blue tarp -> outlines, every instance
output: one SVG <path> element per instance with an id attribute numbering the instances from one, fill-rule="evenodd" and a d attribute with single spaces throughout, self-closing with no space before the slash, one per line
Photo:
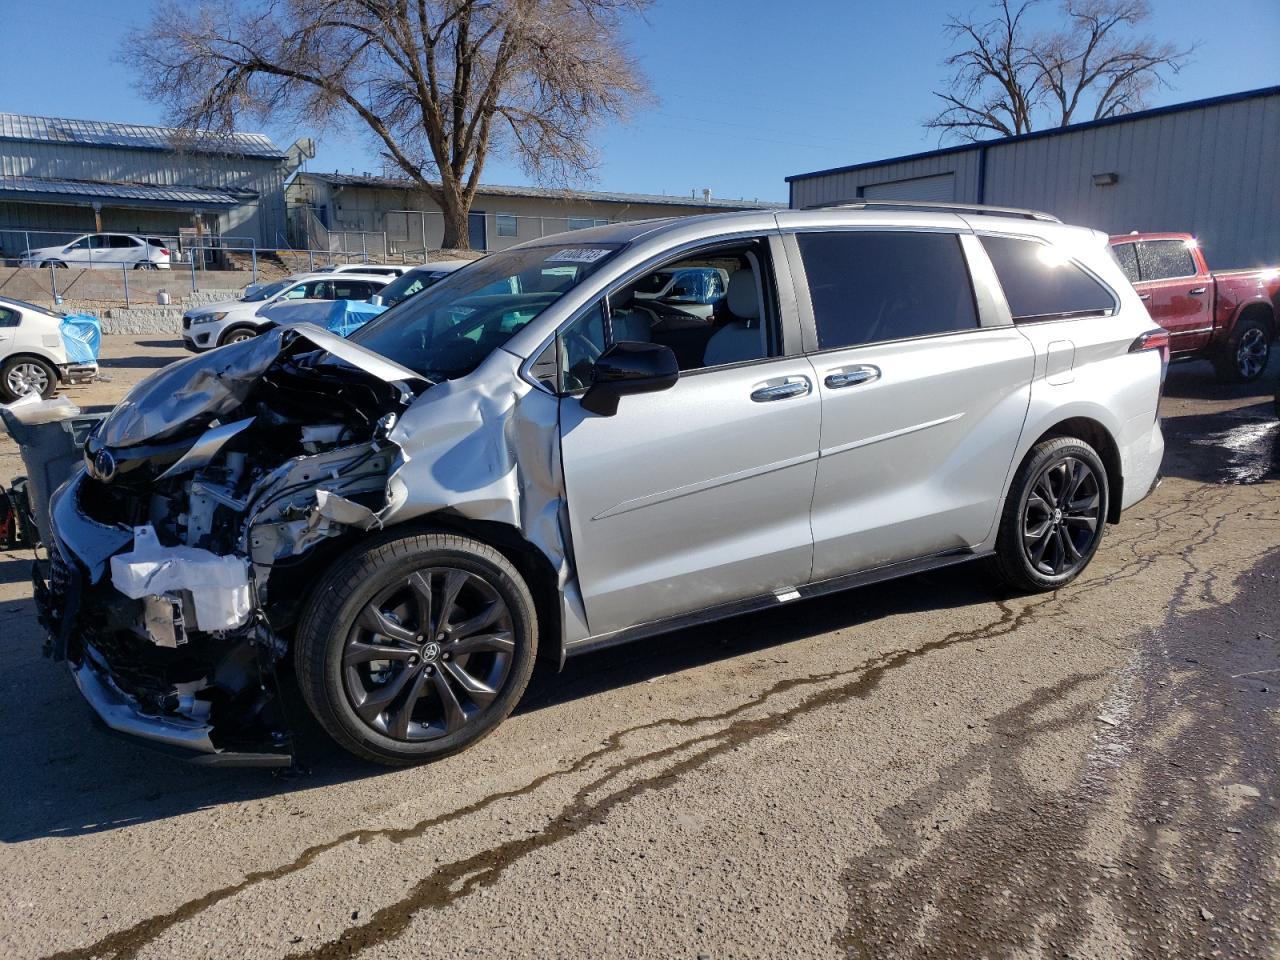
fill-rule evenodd
<path id="1" fill-rule="evenodd" d="M 370 304 L 366 301 L 336 300 L 332 304 L 326 324 L 327 329 L 344 337 L 348 336 L 388 308 L 384 306 Z"/>
<path id="2" fill-rule="evenodd" d="M 91 314 L 69 314 L 61 319 L 60 329 L 69 363 L 97 363 L 101 340 L 101 327 L 98 318 Z"/>

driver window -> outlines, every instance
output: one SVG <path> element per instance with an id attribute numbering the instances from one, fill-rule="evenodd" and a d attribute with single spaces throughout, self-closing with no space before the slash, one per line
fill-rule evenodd
<path id="1" fill-rule="evenodd" d="M 759 239 L 730 245 L 719 245 L 661 264 L 613 293 L 560 333 L 560 367 L 562 388 L 566 393 L 586 388 L 590 382 L 591 366 L 609 344 L 621 341 L 653 342 L 671 348 L 682 372 L 768 358 L 781 354 L 767 245 Z"/>

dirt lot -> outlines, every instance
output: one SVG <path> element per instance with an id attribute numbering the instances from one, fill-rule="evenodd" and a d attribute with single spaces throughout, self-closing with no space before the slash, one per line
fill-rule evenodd
<path id="1" fill-rule="evenodd" d="M 496 734 L 465 754 L 425 768 L 391 772 L 356 763 L 309 734 L 303 771 L 199 770 L 96 730 L 62 666 L 43 659 L 28 589 L 28 557 L 0 554 L 0 955 L 6 958 L 547 957 L 1280 957 L 1280 777 L 1275 766 L 1280 714 L 1280 430 L 1262 388 L 1221 388 L 1203 363 L 1173 368 L 1164 410 L 1169 449 L 1163 486 L 1110 531 L 1086 576 L 1055 595 L 1002 595 L 974 565 L 773 611 L 573 660 L 562 674 L 539 672 L 521 708 Z M 176 343 L 108 338 L 104 368 L 115 379 L 71 394 L 81 404 L 109 403 L 140 377 L 181 353 Z M 0 439 L 0 480 L 16 471 L 13 444 Z"/>

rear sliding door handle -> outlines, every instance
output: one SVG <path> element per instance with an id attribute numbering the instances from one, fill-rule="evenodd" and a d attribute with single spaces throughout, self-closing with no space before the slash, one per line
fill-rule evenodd
<path id="1" fill-rule="evenodd" d="M 837 389 L 874 381 L 880 378 L 881 372 L 878 367 L 871 365 L 860 365 L 833 372 L 826 376 L 824 382 L 829 389 Z"/>
<path id="2" fill-rule="evenodd" d="M 1149 293 L 1145 293 L 1139 295 L 1140 300 L 1147 301 L 1151 300 L 1152 295 Z"/>
<path id="3" fill-rule="evenodd" d="M 757 387 L 751 394 L 751 399 L 756 402 L 769 402 L 806 396 L 811 392 L 811 383 L 806 377 L 794 377 L 779 383 Z"/>
<path id="4" fill-rule="evenodd" d="M 1200 287 L 1189 290 L 1189 295 L 1194 296 L 1198 296 L 1206 294 L 1206 287 Z"/>

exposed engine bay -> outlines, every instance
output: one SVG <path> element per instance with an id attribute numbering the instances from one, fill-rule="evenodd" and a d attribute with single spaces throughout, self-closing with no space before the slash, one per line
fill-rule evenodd
<path id="1" fill-rule="evenodd" d="M 404 458 L 390 434 L 409 406 L 431 383 L 404 368 L 318 329 L 272 331 L 250 342 L 172 365 L 138 387 L 98 428 L 85 446 L 85 467 L 54 497 L 48 584 L 37 584 L 53 656 L 69 660 L 82 691 L 109 724 L 129 732 L 140 722 L 152 724 L 147 738 L 224 756 L 288 760 L 287 733 L 273 668 L 288 650 L 280 634 L 293 623 L 317 565 L 342 534 L 379 528 L 388 510 L 388 479 Z"/>

